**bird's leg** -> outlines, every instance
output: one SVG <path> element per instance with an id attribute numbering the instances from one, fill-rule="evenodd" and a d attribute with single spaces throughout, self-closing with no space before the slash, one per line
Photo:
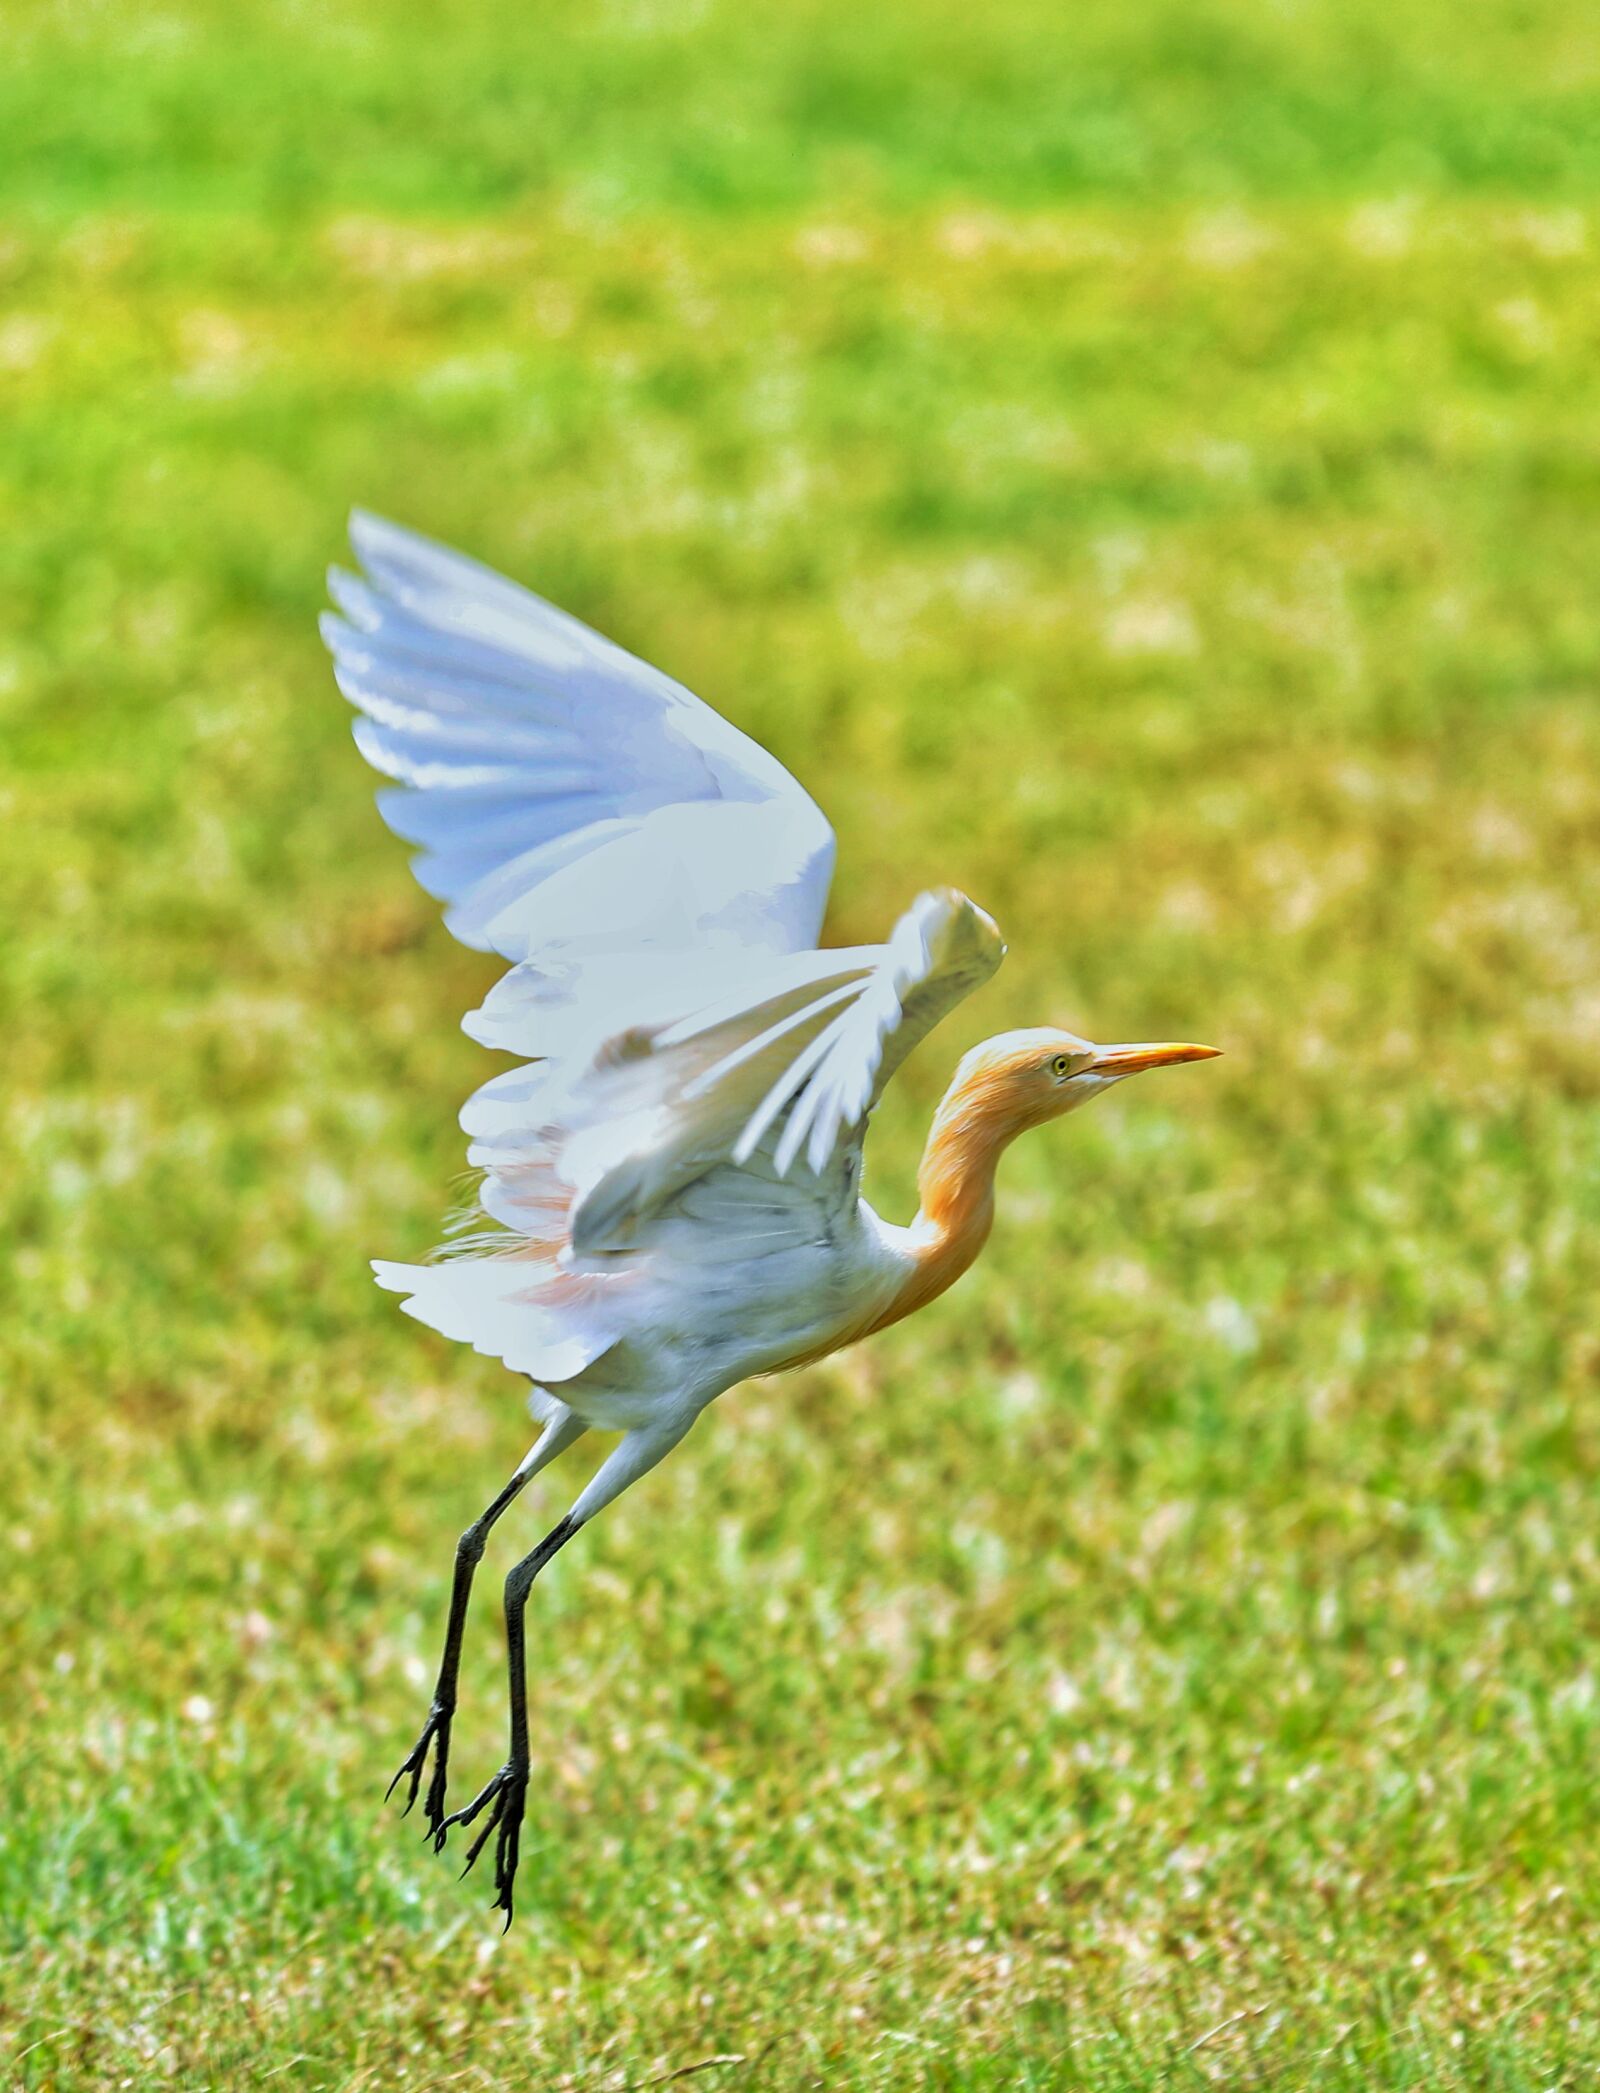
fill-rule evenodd
<path id="1" fill-rule="evenodd" d="M 508 1760 L 470 1803 L 443 1820 L 435 1839 L 441 1848 L 450 1827 L 470 1825 L 487 1807 L 491 1814 L 469 1848 L 462 1874 L 469 1872 L 492 1833 L 497 1835 L 495 1866 L 496 1897 L 492 1908 L 504 1910 L 507 1929 L 513 1916 L 513 1894 L 529 1776 L 529 1742 L 526 1685 L 524 1614 L 528 1593 L 541 1570 L 588 1520 L 676 1445 L 693 1419 L 685 1418 L 647 1430 L 631 1430 L 607 1458 L 565 1518 L 509 1572 L 505 1587 L 510 1723 Z"/>
<path id="2" fill-rule="evenodd" d="M 495 1867 L 496 1895 L 494 1908 L 504 1910 L 509 1928 L 529 1773 L 524 1614 L 528 1591 L 542 1568 L 577 1531 L 580 1522 L 570 1513 L 509 1573 L 504 1591 L 509 1666 L 510 1744 L 508 1760 L 469 1804 L 443 1821 L 436 1843 L 441 1846 L 451 1825 L 470 1825 L 486 1807 L 492 1806 L 489 1817 L 469 1849 L 462 1873 L 469 1872 L 492 1833 L 498 1832 Z"/>
<path id="3" fill-rule="evenodd" d="M 435 1758 L 424 1805 L 429 1834 L 437 1848 L 442 1845 L 451 1727 L 455 1707 L 462 1640 L 474 1574 L 485 1549 L 487 1537 L 498 1518 L 542 1468 L 583 1433 L 585 1425 L 569 1411 L 552 1420 L 503 1489 L 458 1541 L 444 1650 L 428 1716 L 417 1741 L 392 1780 L 385 1799 L 403 1779 L 409 1781 L 404 1815 L 414 1806 L 431 1749 Z"/>
<path id="4" fill-rule="evenodd" d="M 431 1749 L 434 1761 L 424 1808 L 429 1834 L 437 1842 L 444 1813 L 451 1728 L 455 1709 L 461 1648 L 473 1579 L 493 1524 L 529 1480 L 520 1469 L 475 1522 L 460 1536 L 456 1551 L 452 1592 L 442 1658 L 428 1714 L 420 1735 L 388 1786 L 386 1801 L 403 1779 L 408 1781 L 404 1815 L 414 1806 Z"/>

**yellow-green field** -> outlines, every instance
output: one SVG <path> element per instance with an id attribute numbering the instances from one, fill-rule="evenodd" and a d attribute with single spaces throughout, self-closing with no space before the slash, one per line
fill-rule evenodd
<path id="1" fill-rule="evenodd" d="M 4 1463 L 0 1475 L 0 2057 L 7 2087 L 991 2089 L 1586 2087 L 1600 2071 L 1600 39 L 1571 0 L 1350 0 L 734 6 L 103 5 L 14 9 L 0 79 L 0 819 Z M 959 1050 L 1007 1023 L 1216 1040 L 1226 1060 L 1139 1084 L 1012 1154 L 987 1263 L 926 1315 L 825 1368 L 739 1391 L 541 1581 L 530 1617 L 537 1786 L 511 1936 L 379 1798 L 426 1705 L 456 1536 L 527 1445 L 520 1382 L 405 1322 L 365 1266 L 433 1243 L 462 1157 L 454 1110 L 492 1064 L 455 1029 L 493 969 L 451 944 L 378 819 L 313 622 L 352 501 L 463 544 L 660 662 L 769 743 L 833 813 L 842 845 L 833 934 L 872 940 L 926 882 L 966 886 L 1010 935 L 1008 967 L 913 1063 L 873 1137 L 868 1190 L 903 1219 L 925 1119 Z M 500 1529 L 473 1617 L 454 1763 L 461 1796 L 498 1763 L 504 1722 L 496 1575 L 562 1509 L 591 1462 L 580 1450 Z"/>

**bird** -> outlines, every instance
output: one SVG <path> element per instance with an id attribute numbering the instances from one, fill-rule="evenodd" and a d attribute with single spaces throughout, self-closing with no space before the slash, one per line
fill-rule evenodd
<path id="1" fill-rule="evenodd" d="M 537 1439 L 502 1488 L 458 1539 L 441 1664 L 423 1729 L 393 1777 L 411 1811 L 425 1777 L 426 1835 L 440 1852 L 454 1830 L 469 1839 L 463 1876 L 494 1836 L 494 1906 L 510 1927 L 531 1772 L 524 1615 L 533 1582 L 583 1527 L 676 1448 L 709 1404 L 738 1383 L 817 1361 L 921 1309 L 966 1272 L 990 1236 L 999 1158 L 1016 1137 L 1078 1109 L 1136 1073 L 1212 1057 L 1219 1049 L 1181 1041 L 1102 1045 L 1052 1024 L 1000 1033 L 964 1055 L 935 1114 L 917 1179 L 919 1210 L 906 1226 L 883 1220 L 861 1194 L 863 1140 L 874 1108 L 914 1045 L 996 972 L 1006 949 L 992 916 L 951 886 L 918 895 L 878 945 L 821 946 L 836 843 L 826 816 L 778 760 L 681 685 L 490 567 L 361 510 L 349 524 L 359 574 L 332 568 L 322 629 L 363 757 L 391 782 L 377 802 L 455 938 L 508 964 L 462 1027 L 478 1044 L 516 1058 L 475 1091 L 460 1112 L 477 1193 L 443 1249 L 420 1263 L 374 1260 L 373 1273 L 410 1316 L 526 1378 Z M 491 1529 L 535 1477 L 589 1431 L 620 1435 L 561 1519 L 511 1569 L 503 1590 L 510 1726 L 505 1762 L 467 1803 L 448 1808 L 450 1745 L 470 1591 Z"/>

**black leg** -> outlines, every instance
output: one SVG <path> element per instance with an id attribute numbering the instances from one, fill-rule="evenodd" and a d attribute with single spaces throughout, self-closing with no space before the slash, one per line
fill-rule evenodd
<path id="1" fill-rule="evenodd" d="M 470 1824 L 489 1804 L 493 1806 L 488 1820 L 469 1849 L 463 1874 L 469 1871 L 492 1833 L 498 1832 L 495 1866 L 496 1895 L 493 1908 L 504 1910 L 508 1929 L 513 1915 L 513 1892 L 529 1774 L 529 1747 L 526 1690 L 524 1615 L 527 1595 L 538 1574 L 584 1522 L 569 1514 L 508 1574 L 505 1590 L 509 1677 L 510 1747 L 508 1760 L 471 1803 L 443 1820 L 435 1837 L 441 1847 L 450 1826 Z"/>
<path id="2" fill-rule="evenodd" d="M 537 1471 L 526 1460 L 490 1505 L 461 1536 L 457 1544 L 453 1585 L 443 1655 L 428 1716 L 419 1738 L 391 1782 L 385 1800 L 403 1779 L 409 1779 L 404 1815 L 414 1806 L 431 1747 L 435 1757 L 424 1806 L 429 1834 L 437 1849 L 442 1846 L 451 1726 L 455 1709 L 461 1648 L 473 1579 L 492 1527 Z"/>

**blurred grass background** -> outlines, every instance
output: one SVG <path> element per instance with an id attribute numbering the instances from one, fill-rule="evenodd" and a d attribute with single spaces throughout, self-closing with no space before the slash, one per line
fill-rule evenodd
<path id="1" fill-rule="evenodd" d="M 24 4 L 9 10 L 0 91 L 0 876 L 4 1150 L 0 2055 L 15 2086 L 618 2087 L 670 2082 L 779 2088 L 1575 2087 L 1600 2070 L 1595 1809 L 1600 1178 L 1600 36 L 1561 0 L 1118 3 L 490 6 Z M 874 1134 L 870 1190 L 902 1219 L 926 1116 L 960 1047 L 1007 1022 L 1216 1039 L 1228 1060 L 1137 1087 L 1013 1154 L 987 1266 L 923 1318 L 820 1370 L 742 1390 L 540 1584 L 533 1628 L 538 1794 L 513 1935 L 377 1804 L 426 1704 L 455 1538 L 525 1446 L 519 1383 L 398 1318 L 364 1265 L 432 1242 L 462 1153 L 453 1111 L 488 1065 L 455 1028 L 493 969 L 451 945 L 380 824 L 314 633 L 322 573 L 358 500 L 495 561 L 675 672 L 791 762 L 841 831 L 835 935 L 874 938 L 922 882 L 955 879 L 1001 916 L 1014 950 L 1000 981 L 918 1057 Z M 503 1713 L 496 1577 L 586 1471 L 575 1455 L 497 1539 L 469 1639 L 457 1788 L 499 1763 Z"/>

